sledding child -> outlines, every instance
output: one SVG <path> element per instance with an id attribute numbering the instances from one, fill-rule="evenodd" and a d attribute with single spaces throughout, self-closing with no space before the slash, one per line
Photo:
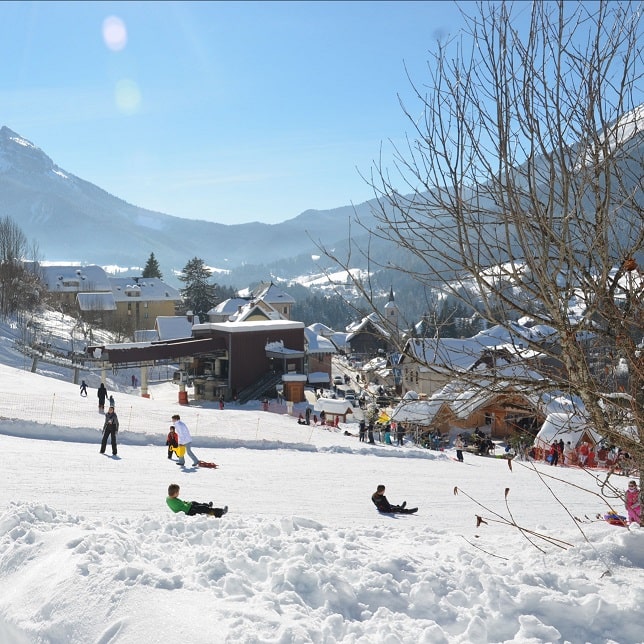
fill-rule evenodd
<path id="1" fill-rule="evenodd" d="M 213 508 L 213 503 L 187 502 L 178 498 L 180 487 L 178 484 L 170 484 L 168 488 L 168 495 L 165 502 L 174 513 L 183 512 L 189 516 L 193 516 L 199 514 L 204 514 L 220 518 L 228 512 L 228 505 L 221 508 Z"/>
<path id="2" fill-rule="evenodd" d="M 639 525 L 641 514 L 640 491 L 635 480 L 630 480 L 628 486 L 625 496 L 625 507 L 628 514 L 628 518 L 630 523 Z"/>
<path id="3" fill-rule="evenodd" d="M 410 509 L 406 508 L 406 500 L 402 505 L 398 506 L 391 505 L 384 494 L 385 492 L 385 485 L 378 485 L 376 491 L 371 498 L 379 513 L 392 514 L 398 513 L 407 514 L 412 514 L 418 511 L 418 508 L 412 508 Z"/>
<path id="4" fill-rule="evenodd" d="M 167 457 L 169 459 L 171 459 L 175 449 L 179 447 L 178 438 L 178 434 L 176 433 L 174 425 L 172 425 L 169 432 L 167 436 L 166 445 L 168 446 Z"/>

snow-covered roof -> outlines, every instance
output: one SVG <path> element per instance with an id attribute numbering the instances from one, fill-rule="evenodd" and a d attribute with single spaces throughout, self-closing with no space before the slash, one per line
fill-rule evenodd
<path id="1" fill-rule="evenodd" d="M 397 422 L 408 422 L 420 425 L 430 425 L 435 417 L 440 408 L 446 401 L 435 399 L 422 400 L 404 399 L 396 405 L 391 415 L 391 419 Z"/>
<path id="2" fill-rule="evenodd" d="M 304 329 L 304 322 L 281 319 L 276 320 L 236 321 L 231 321 L 215 323 L 211 322 L 207 323 L 202 323 L 193 325 L 193 332 L 205 332 L 211 330 L 215 330 L 230 333 L 241 333 L 250 331 L 273 330 Z"/>
<path id="3" fill-rule="evenodd" d="M 321 397 L 316 402 L 313 408 L 317 411 L 321 411 L 323 410 L 327 413 L 335 415 L 343 415 L 353 413 L 353 407 L 351 403 L 343 399 L 334 399 Z"/>
<path id="4" fill-rule="evenodd" d="M 377 313 L 374 312 L 363 318 L 359 321 L 353 323 L 348 326 L 347 329 L 348 334 L 346 340 L 348 342 L 367 327 L 372 326 L 382 337 L 386 338 L 390 337 L 389 331 L 382 325 L 381 320 Z"/>
<path id="5" fill-rule="evenodd" d="M 237 312 L 229 316 L 229 320 L 238 322 L 253 321 L 258 316 L 274 320 L 282 319 L 281 314 L 270 304 L 260 299 L 249 301 L 239 308 Z"/>
<path id="6" fill-rule="evenodd" d="M 552 413 L 547 416 L 535 439 L 535 445 L 540 446 L 549 445 L 555 440 L 563 440 L 565 444 L 570 441 L 573 447 L 577 446 L 584 434 L 591 437 L 595 443 L 601 441 L 601 436 L 592 429 L 587 419 L 578 414 Z"/>
<path id="7" fill-rule="evenodd" d="M 96 312 L 113 311 L 117 309 L 116 304 L 112 292 L 89 292 L 85 293 L 78 293 L 76 297 L 78 304 L 80 310 L 85 312 L 98 311 Z"/>
<path id="8" fill-rule="evenodd" d="M 114 297 L 117 302 L 121 302 L 130 301 L 134 298 L 141 301 L 181 301 L 181 296 L 178 290 L 168 285 L 158 278 L 143 278 L 121 277 L 108 277 Z"/>
<path id="9" fill-rule="evenodd" d="M 260 299 L 272 305 L 281 304 L 295 304 L 295 299 L 280 289 L 272 283 L 266 284 L 261 284 L 252 291 L 252 295 L 254 299 Z"/>
<path id="10" fill-rule="evenodd" d="M 206 313 L 210 316 L 212 315 L 219 316 L 230 316 L 236 314 L 240 308 L 248 304 L 248 300 L 246 298 L 230 298 L 221 302 Z"/>
<path id="11" fill-rule="evenodd" d="M 307 352 L 310 354 L 334 354 L 337 352 L 336 348 L 330 340 L 319 335 L 312 330 L 311 327 L 305 327 L 304 331 L 305 337 L 305 342 L 307 346 Z"/>
<path id="12" fill-rule="evenodd" d="M 139 330 L 134 330 L 134 337 L 135 343 L 144 343 L 148 344 L 159 340 L 158 333 L 156 329 L 143 329 Z"/>
<path id="13" fill-rule="evenodd" d="M 158 335 L 158 339 L 164 341 L 189 338 L 192 337 L 192 322 L 185 316 L 157 316 L 155 326 Z"/>
<path id="14" fill-rule="evenodd" d="M 96 292 L 111 291 L 111 286 L 106 273 L 102 267 L 95 265 L 80 266 L 76 265 L 61 265 L 39 266 L 43 281 L 50 292 L 58 293 L 67 292 Z"/>
<path id="15" fill-rule="evenodd" d="M 338 350 L 344 351 L 347 349 L 348 345 L 347 341 L 348 333 L 342 332 L 334 332 L 328 337 L 331 341 Z"/>
<path id="16" fill-rule="evenodd" d="M 321 323 L 314 323 L 308 326 L 312 331 L 321 336 L 328 337 L 334 334 L 334 330 L 327 326 Z"/>
<path id="17" fill-rule="evenodd" d="M 510 323 L 515 333 L 510 333 L 507 328 L 497 325 L 479 333 L 470 338 L 412 338 L 408 340 L 404 352 L 413 359 L 423 363 L 421 369 L 437 369 L 460 370 L 465 371 L 472 368 L 482 355 L 491 349 L 504 352 L 509 356 L 515 356 L 525 361 L 540 356 L 539 352 L 525 347 L 526 340 L 537 341 L 542 341 L 548 336 L 550 327 L 531 328 L 523 327 L 515 323 Z"/>
<path id="18" fill-rule="evenodd" d="M 267 342 L 264 349 L 272 354 L 276 354 L 284 356 L 298 356 L 302 355 L 302 352 L 294 349 L 289 348 L 284 346 L 284 341 L 277 341 Z"/>

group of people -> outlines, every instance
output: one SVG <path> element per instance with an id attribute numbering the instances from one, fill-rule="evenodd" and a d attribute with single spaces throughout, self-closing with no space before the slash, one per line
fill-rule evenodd
<path id="1" fill-rule="evenodd" d="M 168 449 L 167 455 L 169 460 L 173 458 L 173 454 L 177 454 L 177 464 L 181 466 L 185 466 L 185 455 L 189 456 L 193 462 L 193 467 L 197 467 L 200 461 L 194 453 L 192 449 L 192 437 L 186 424 L 180 418 L 180 414 L 173 414 L 172 419 L 173 424 L 170 427 L 166 442 Z"/>
<path id="2" fill-rule="evenodd" d="M 192 438 L 188 427 L 180 418 L 180 414 L 174 414 L 166 442 L 168 460 L 177 454 L 177 464 L 184 467 L 186 454 L 191 458 L 195 467 L 199 465 L 199 460 L 192 450 Z M 179 499 L 180 486 L 172 483 L 168 489 L 167 504 L 174 513 L 183 512 L 189 515 L 204 514 L 221 517 L 228 512 L 228 506 L 214 508 L 213 503 L 187 502 Z M 552 443 L 549 453 L 551 465 L 557 466 L 560 456 L 565 464 L 570 464 L 574 452 L 580 464 L 585 465 L 589 450 L 584 452 L 583 447 L 589 448 L 588 443 L 584 442 L 576 453 L 569 442 L 565 445 L 561 439 Z M 100 453 L 104 454 L 110 440 L 113 456 L 117 455 L 117 435 L 119 428 L 119 421 L 114 407 L 113 400 L 110 396 L 110 404 L 104 420 Z M 378 511 L 385 514 L 412 514 L 417 512 L 418 508 L 406 508 L 406 501 L 399 505 L 392 505 L 385 495 L 385 486 L 380 484 L 371 498 Z M 641 512 L 640 493 L 635 480 L 631 480 L 625 495 L 625 505 L 630 523 L 639 524 Z M 373 430 L 373 422 L 367 426 L 365 421 L 361 420 L 359 426 L 359 440 L 364 443 L 367 433 L 370 443 L 374 443 Z M 454 444 L 458 461 L 463 462 L 464 437 L 459 433 Z M 99 409 L 104 405 L 108 393 L 102 382 L 99 391 Z M 397 438 L 400 446 L 404 438 L 404 428 Z M 87 394 L 84 380 L 81 386 L 81 395 Z"/>

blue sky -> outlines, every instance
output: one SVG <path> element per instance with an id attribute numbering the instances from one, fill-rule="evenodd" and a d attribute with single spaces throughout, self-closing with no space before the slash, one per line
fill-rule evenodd
<path id="1" fill-rule="evenodd" d="M 368 175 L 384 141 L 402 139 L 410 127 L 399 105 L 398 94 L 409 97 L 410 87 L 403 68 L 406 63 L 415 78 L 422 80 L 428 55 L 438 36 L 456 32 L 461 25 L 456 5 L 446 2 L 5 2 L 0 4 L 0 122 L 36 144 L 64 169 L 136 205 L 182 217 L 232 223 L 255 221 L 274 223 L 293 218 L 306 209 L 326 209 L 364 201 L 374 195 L 360 174 Z"/>

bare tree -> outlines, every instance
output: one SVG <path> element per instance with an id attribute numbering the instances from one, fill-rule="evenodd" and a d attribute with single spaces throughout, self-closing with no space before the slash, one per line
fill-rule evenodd
<path id="1" fill-rule="evenodd" d="M 37 252 L 36 246 L 29 248 L 25 235 L 17 224 L 9 217 L 5 216 L 0 221 L 0 316 L 5 317 L 16 312 L 23 312 L 31 310 L 40 302 L 43 288 L 37 272 L 28 270 L 24 263 L 28 251 Z"/>
<path id="2" fill-rule="evenodd" d="M 468 5 L 465 30 L 457 38 L 437 45 L 426 84 L 411 83 L 421 110 L 402 105 L 413 127 L 404 147 L 394 146 L 394 168 L 377 163 L 369 180 L 379 198 L 378 225 L 370 234 L 408 251 L 407 260 L 395 264 L 369 256 L 370 266 L 397 270 L 416 282 L 419 293 L 439 287 L 473 308 L 489 323 L 510 327 L 511 321 L 525 315 L 555 330 L 557 341 L 551 345 L 532 343 L 532 348 L 560 361 L 563 368 L 547 385 L 579 397 L 598 433 L 627 450 L 640 466 L 640 483 L 644 483 L 644 348 L 642 344 L 644 317 L 644 224 L 642 191 L 644 135 L 644 105 L 640 105 L 642 59 L 639 4 L 616 2 L 537 2 L 513 5 L 503 2 Z M 513 11 L 530 12 L 529 28 L 524 32 L 514 27 Z M 629 376 L 621 392 L 610 377 L 623 364 Z M 358 284 L 368 296 L 366 284 Z"/>

